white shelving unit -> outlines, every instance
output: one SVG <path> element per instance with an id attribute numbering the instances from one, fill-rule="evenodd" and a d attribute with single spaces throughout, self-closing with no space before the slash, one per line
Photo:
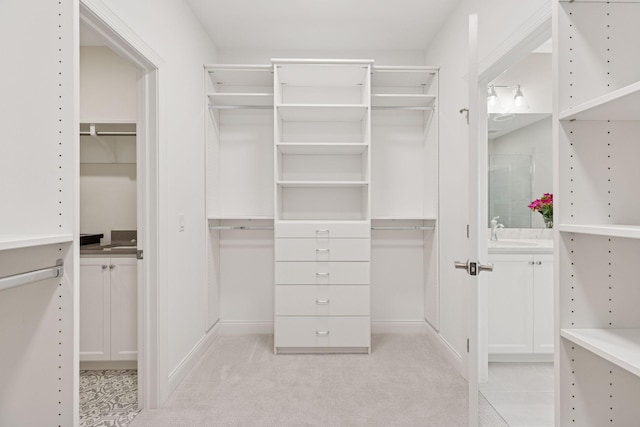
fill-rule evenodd
<path id="1" fill-rule="evenodd" d="M 275 98 L 274 128 L 275 132 L 275 233 L 276 239 L 274 352 L 370 352 L 370 346 L 370 196 L 369 175 L 370 108 L 370 61 L 318 61 L 274 60 Z"/>
<path id="2" fill-rule="evenodd" d="M 439 326 L 438 231 L 438 112 L 437 108 L 438 86 L 438 69 L 433 67 L 372 66 L 372 215 L 375 230 L 373 235 L 374 255 L 379 260 L 385 259 L 391 251 L 390 245 L 415 245 L 418 238 L 422 253 L 420 258 L 424 318 L 437 330 Z M 405 277 L 406 273 L 391 263 L 384 268 L 399 277 Z M 385 289 L 389 283 L 381 281 L 372 285 Z M 375 269 L 380 273 L 373 278 L 386 277 L 382 271 Z"/>
<path id="3" fill-rule="evenodd" d="M 624 426 L 637 424 L 640 412 L 636 397 L 640 391 L 640 319 L 637 308 L 640 291 L 637 285 L 636 259 L 640 254 L 640 192 L 636 189 L 640 173 L 636 163 L 640 153 L 637 136 L 640 131 L 640 115 L 637 104 L 640 99 L 640 64 L 636 42 L 640 36 L 640 29 L 631 17 L 640 16 L 640 2 L 555 1 L 556 20 L 554 56 L 556 54 L 558 94 L 556 107 L 557 131 L 555 144 L 558 163 L 556 193 L 556 222 L 560 231 L 556 266 L 557 328 L 556 425 L 602 426 L 607 425 Z"/>

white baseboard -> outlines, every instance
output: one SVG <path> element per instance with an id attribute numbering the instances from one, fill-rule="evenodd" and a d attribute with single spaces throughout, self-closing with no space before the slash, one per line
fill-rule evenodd
<path id="1" fill-rule="evenodd" d="M 427 323 L 427 334 L 437 346 L 438 350 L 443 357 L 452 364 L 465 379 L 467 378 L 467 370 L 463 363 L 462 357 L 431 325 Z"/>
<path id="2" fill-rule="evenodd" d="M 419 320 L 417 321 L 374 321 L 371 322 L 371 330 L 372 334 L 381 334 L 385 333 L 394 334 L 426 334 L 427 332 L 428 324 L 424 321 Z"/>
<path id="3" fill-rule="evenodd" d="M 533 353 L 527 354 L 492 354 L 490 353 L 488 357 L 489 362 L 502 362 L 509 363 L 513 362 L 528 363 L 554 363 L 554 353 L 537 354 Z"/>
<path id="4" fill-rule="evenodd" d="M 193 368 L 197 362 L 219 334 L 219 325 L 217 323 L 210 329 L 194 347 L 190 352 L 169 375 L 168 386 L 170 395 L 173 392 L 186 376 Z"/>
<path id="5" fill-rule="evenodd" d="M 274 321 L 237 321 L 239 320 L 229 321 L 221 320 L 218 322 L 219 328 L 219 335 L 224 336 L 260 334 L 273 334 L 274 327 L 273 325 Z"/>

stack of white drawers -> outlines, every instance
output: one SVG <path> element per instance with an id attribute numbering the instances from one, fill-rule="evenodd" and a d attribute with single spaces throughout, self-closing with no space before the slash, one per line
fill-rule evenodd
<path id="1" fill-rule="evenodd" d="M 276 352 L 302 350 L 357 351 L 370 352 L 370 226 L 368 221 L 358 222 L 310 222 L 282 223 L 276 228 L 275 254 L 276 258 L 275 279 L 275 330 L 274 343 Z"/>

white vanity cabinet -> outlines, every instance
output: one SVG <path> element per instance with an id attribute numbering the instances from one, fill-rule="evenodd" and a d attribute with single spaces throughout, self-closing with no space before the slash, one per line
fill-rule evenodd
<path id="1" fill-rule="evenodd" d="M 490 354 L 512 354 L 553 353 L 553 254 L 528 253 L 490 253 L 489 260 L 495 267 L 488 280 L 488 349 Z"/>
<path id="2" fill-rule="evenodd" d="M 97 257 L 82 257 L 80 263 L 80 361 L 127 361 L 137 360 L 137 258 Z"/>

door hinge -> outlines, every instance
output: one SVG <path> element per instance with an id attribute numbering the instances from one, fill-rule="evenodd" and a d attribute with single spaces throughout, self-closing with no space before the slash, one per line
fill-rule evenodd
<path id="1" fill-rule="evenodd" d="M 471 352 L 470 351 L 470 342 L 469 338 L 467 338 L 466 343 L 467 349 L 467 353 Z"/>
<path id="2" fill-rule="evenodd" d="M 468 223 L 466 226 L 466 236 L 468 240 L 470 237 L 470 226 Z"/>

